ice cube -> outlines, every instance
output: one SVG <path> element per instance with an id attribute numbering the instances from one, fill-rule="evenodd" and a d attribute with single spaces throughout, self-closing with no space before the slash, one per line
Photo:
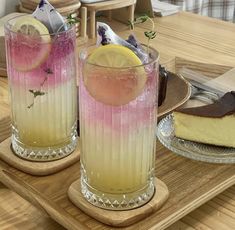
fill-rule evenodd
<path id="1" fill-rule="evenodd" d="M 46 26 L 50 33 L 55 33 L 66 30 L 67 28 L 66 22 L 65 20 L 47 0 L 41 0 L 35 11 L 33 12 L 32 16 L 43 23 Z"/>
<path id="2" fill-rule="evenodd" d="M 97 46 L 102 45 L 112 44 L 116 44 L 124 46 L 130 49 L 139 57 L 143 64 L 148 62 L 148 55 L 143 49 L 140 44 L 140 42 L 139 44 L 133 35 L 132 36 L 132 37 L 129 36 L 129 38 L 127 41 L 123 39 L 116 34 L 114 32 L 107 24 L 101 22 L 97 22 Z M 131 39 L 133 40 L 129 40 L 129 39 Z"/>

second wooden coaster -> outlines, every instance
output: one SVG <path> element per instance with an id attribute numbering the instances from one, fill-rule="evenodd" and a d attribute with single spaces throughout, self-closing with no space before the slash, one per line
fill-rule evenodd
<path id="1" fill-rule="evenodd" d="M 161 208 L 161 206 L 165 203 L 169 196 L 169 192 L 167 187 L 164 182 L 156 178 L 155 177 L 155 182 L 156 190 L 154 195 L 152 199 L 146 204 L 138 208 L 130 210 L 120 211 L 115 211 L 102 209 L 95 206 L 86 201 L 81 192 L 80 179 L 71 184 L 68 190 L 68 195 L 72 203 L 83 211 L 90 216 L 105 224 L 118 227 L 123 227 L 128 226 L 141 220 L 145 218 L 154 212 Z"/>
<path id="2" fill-rule="evenodd" d="M 24 172 L 37 176 L 43 176 L 52 174 L 62 170 L 68 167 L 76 162 L 80 159 L 80 153 L 79 146 L 77 147 L 75 151 L 66 157 L 58 160 L 47 162 L 34 162 L 25 160 L 20 158 L 13 153 L 11 149 L 11 141 L 9 137 L 8 139 L 7 139 L 0 144 L 0 159 L 4 161 L 10 165 Z"/>

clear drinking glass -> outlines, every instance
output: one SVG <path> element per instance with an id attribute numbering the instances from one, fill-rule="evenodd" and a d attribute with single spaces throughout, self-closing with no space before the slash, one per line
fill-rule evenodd
<path id="1" fill-rule="evenodd" d="M 5 33 L 8 77 L 10 89 L 10 94 L 12 114 L 12 146 L 14 153 L 23 158 L 34 161 L 48 161 L 58 159 L 66 156 L 72 152 L 75 148 L 77 143 L 76 120 L 77 122 L 77 95 L 76 78 L 77 74 L 76 41 L 76 32 L 73 26 L 66 31 L 55 34 L 38 36 L 33 37 L 12 30 L 13 23 L 21 17 L 16 17 L 8 22 L 5 26 Z"/>
<path id="2" fill-rule="evenodd" d="M 91 203 L 102 208 L 116 210 L 125 210 L 138 207 L 148 202 L 152 197 L 155 190 L 154 186 L 155 142 L 155 136 L 157 101 L 158 75 L 158 53 L 154 49 L 150 48 L 150 59 L 149 63 L 138 66 L 131 66 L 127 68 L 112 68 L 95 65 L 88 62 L 87 57 L 94 48 L 94 46 L 82 51 L 80 55 L 81 67 L 82 65 L 79 86 L 79 113 L 81 145 L 81 180 L 82 192 L 85 198 Z M 139 88 L 135 85 L 142 81 L 143 87 Z M 137 90 L 133 92 L 133 87 Z"/>

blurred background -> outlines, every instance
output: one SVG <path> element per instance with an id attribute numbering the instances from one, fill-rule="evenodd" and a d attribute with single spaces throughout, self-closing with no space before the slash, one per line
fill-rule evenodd
<path id="1" fill-rule="evenodd" d="M 16 5 L 18 4 L 18 0 L 0 0 L 0 17 L 1 17 L 9 13 L 17 11 L 16 10 Z"/>
<path id="2" fill-rule="evenodd" d="M 235 22 L 235 0 L 159 0 L 136 0 L 139 1 L 144 1 L 142 2 L 152 1 L 152 5 L 154 6 L 158 5 L 159 1 L 161 3 L 166 3 L 171 4 L 170 9 L 167 9 L 168 5 L 164 6 L 164 11 L 167 12 L 166 15 L 169 15 L 172 10 L 171 6 L 177 6 L 177 8 L 173 8 L 173 13 L 177 13 L 174 11 L 178 11 L 182 10 L 191 12 L 223 20 L 233 22 Z M 2 17 L 7 14 L 16 11 L 16 7 L 20 2 L 20 0 L 0 0 L 0 17 Z M 163 13 L 162 16 L 164 16 Z M 97 0 L 92 0 L 95 1 Z"/>

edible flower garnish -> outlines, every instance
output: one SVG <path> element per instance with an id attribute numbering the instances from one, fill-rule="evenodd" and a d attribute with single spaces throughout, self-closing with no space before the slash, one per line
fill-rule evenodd
<path id="1" fill-rule="evenodd" d="M 34 90 L 30 89 L 29 92 L 33 94 L 33 102 L 28 106 L 29 110 L 34 104 L 34 101 L 36 97 L 45 95 L 46 93 L 39 90 Z"/>

